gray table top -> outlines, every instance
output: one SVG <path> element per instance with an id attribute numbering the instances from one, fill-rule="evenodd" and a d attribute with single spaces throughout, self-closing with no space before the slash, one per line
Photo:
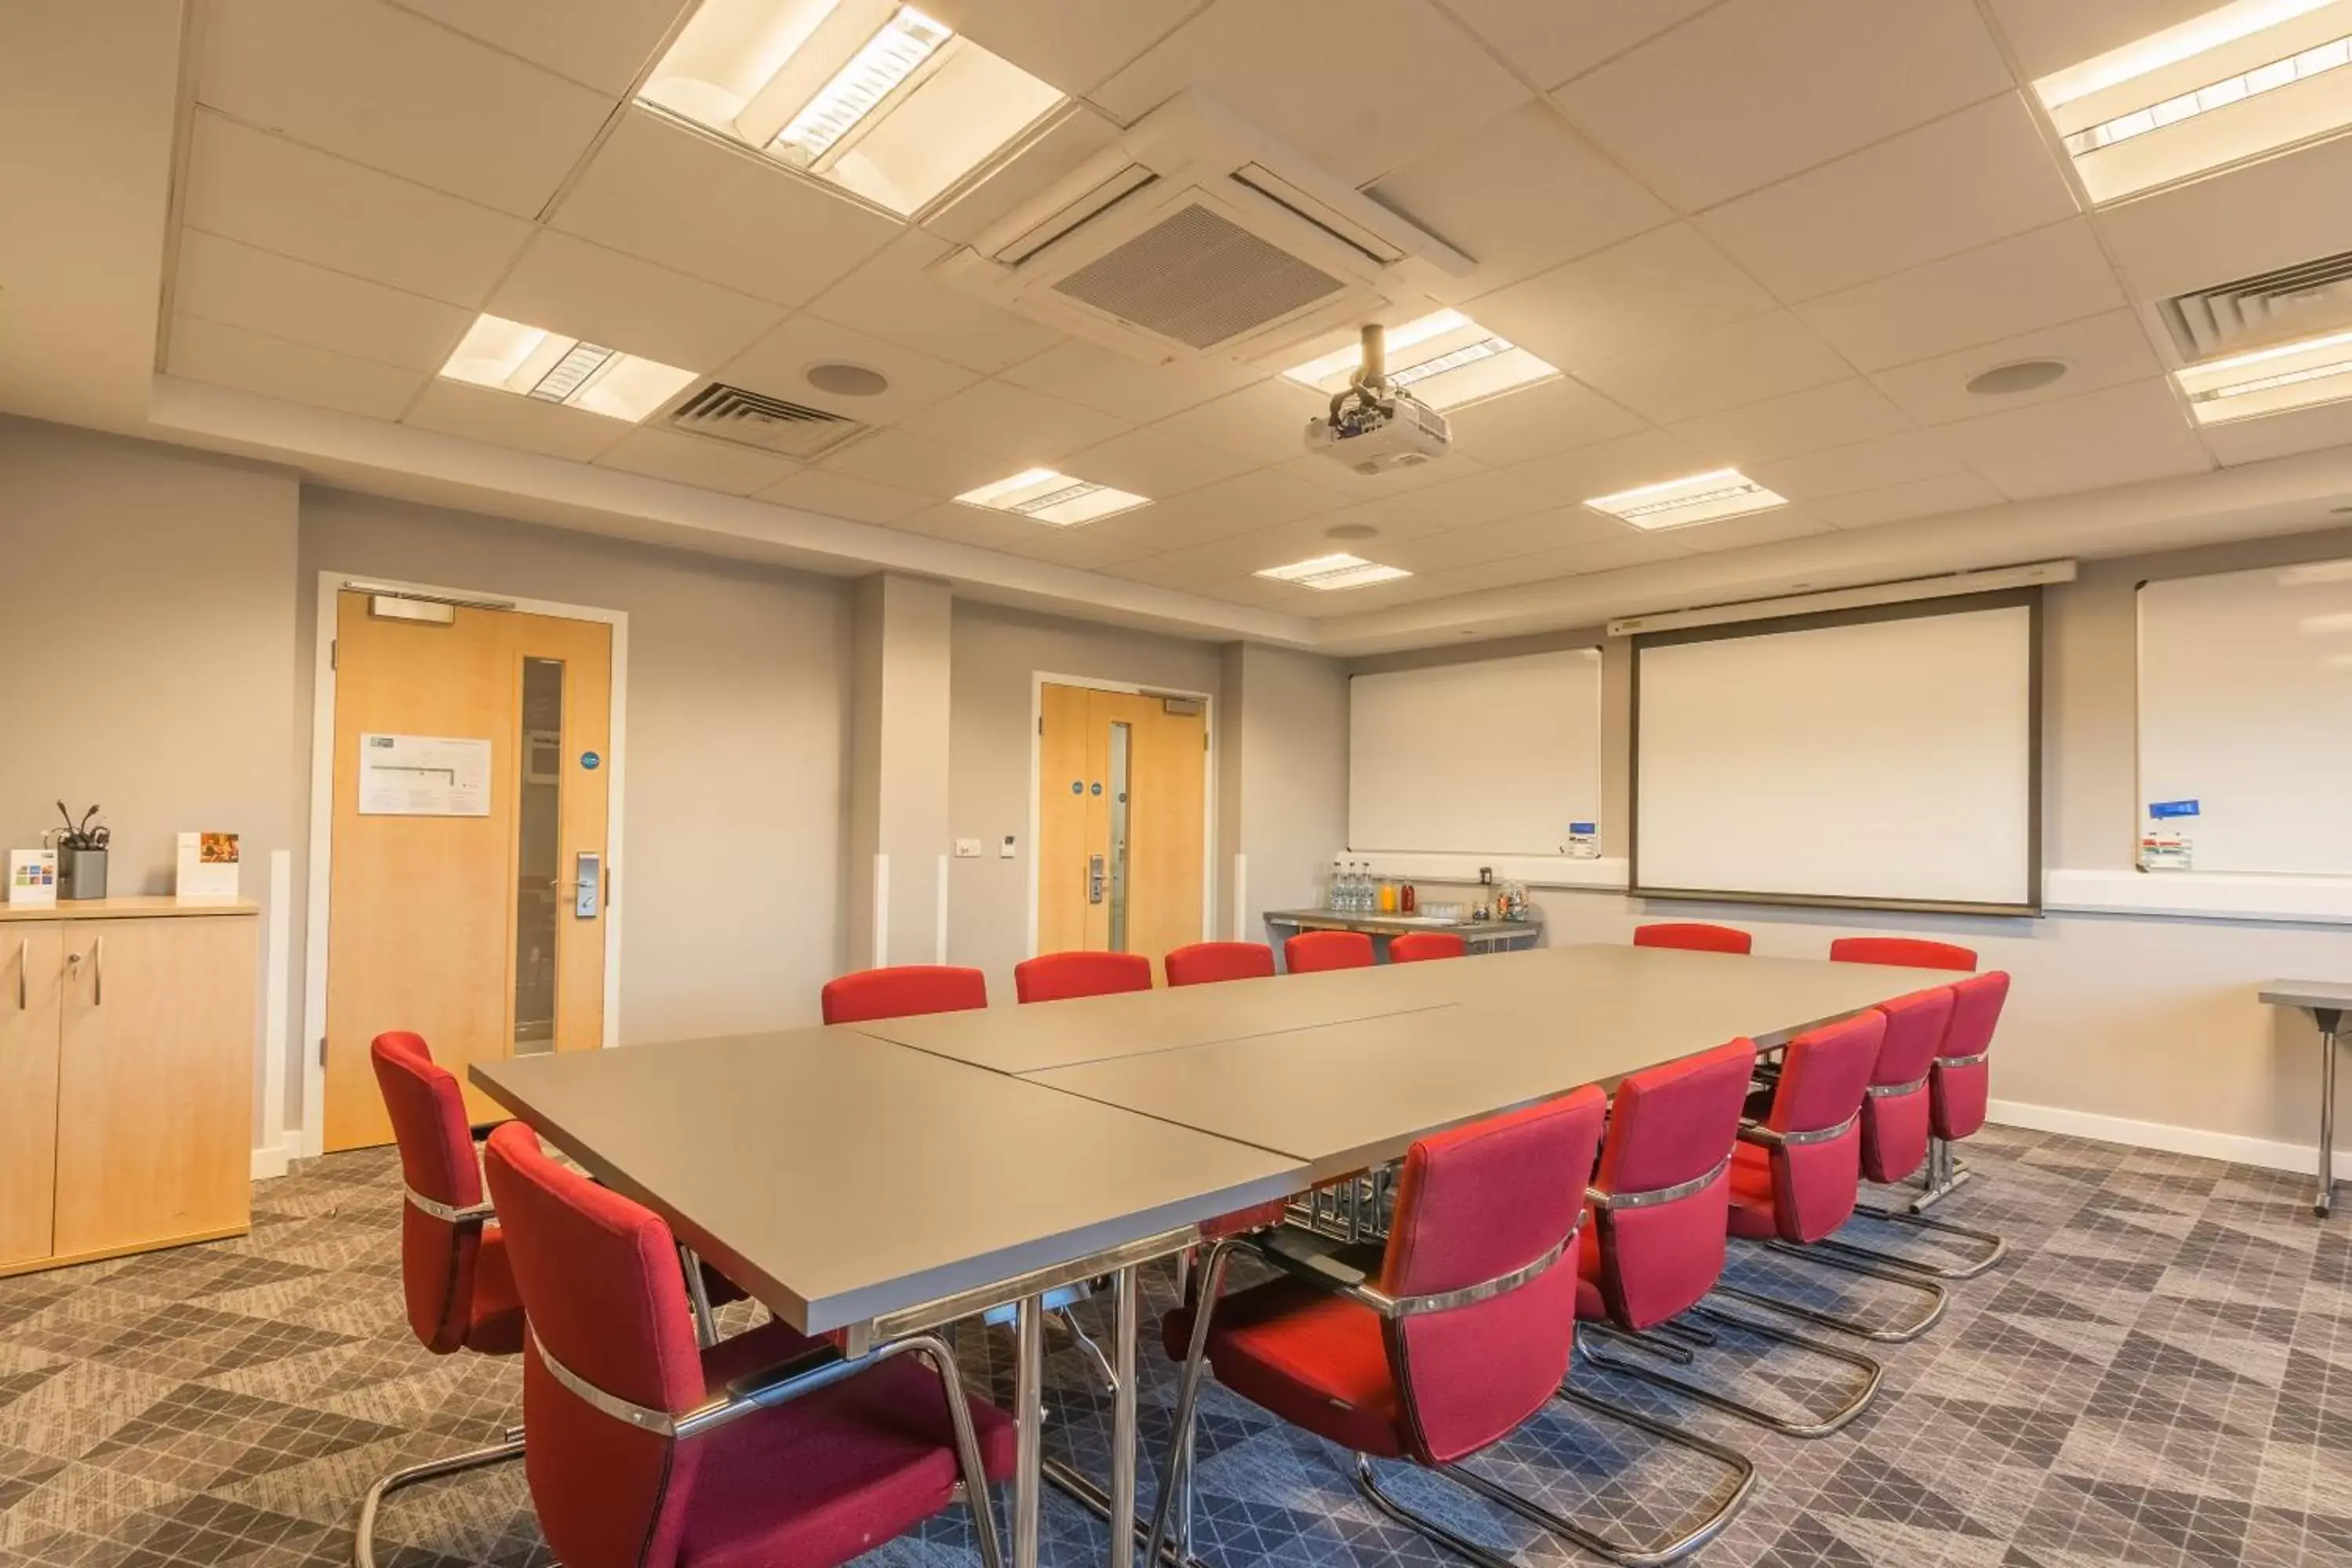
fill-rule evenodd
<path id="1" fill-rule="evenodd" d="M 2352 982 L 2274 980 L 2263 984 L 2258 997 L 2264 1004 L 2323 1010 L 2352 1010 Z"/>
<path id="2" fill-rule="evenodd" d="M 840 1029 L 805 1031 L 520 1058 L 473 1067 L 472 1080 L 604 1182 L 655 1209 L 689 1244 L 792 1325 L 813 1333 L 979 1289 L 1304 1188 L 1298 1163 L 1160 1121 Z"/>
<path id="3" fill-rule="evenodd" d="M 1743 1035 L 1768 1045 L 1894 996 L 1953 980 L 1949 972 L 1595 945 L 1404 966 L 1411 984 L 1454 995 L 1456 1005 L 1043 1070 L 1028 1080 L 1298 1159 L 1318 1182 L 1401 1154 L 1416 1136 L 1696 1052 Z"/>

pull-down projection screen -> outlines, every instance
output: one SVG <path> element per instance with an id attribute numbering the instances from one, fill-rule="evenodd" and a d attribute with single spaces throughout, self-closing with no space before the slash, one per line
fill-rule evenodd
<path id="1" fill-rule="evenodd" d="M 1633 878 L 1636 895 L 1980 912 L 2039 912 L 2039 591 L 2030 590 L 1647 635 L 1635 639 Z"/>

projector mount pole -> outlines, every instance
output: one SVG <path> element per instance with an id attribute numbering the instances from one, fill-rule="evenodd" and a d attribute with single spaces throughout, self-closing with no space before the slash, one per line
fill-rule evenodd
<path id="1" fill-rule="evenodd" d="M 1344 407 L 1352 398 L 1369 411 L 1391 392 L 1385 374 L 1385 352 L 1384 327 L 1374 321 L 1361 327 L 1360 363 L 1351 377 L 1349 387 L 1332 396 L 1329 412 L 1330 419 L 1335 426 L 1341 422 Z"/>

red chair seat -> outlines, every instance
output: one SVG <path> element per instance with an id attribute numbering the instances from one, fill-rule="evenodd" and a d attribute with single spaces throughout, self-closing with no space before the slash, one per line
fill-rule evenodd
<path id="1" fill-rule="evenodd" d="M 1756 1144 L 1741 1143 L 1734 1148 L 1730 1171 L 1730 1205 L 1727 1220 L 1728 1235 L 1758 1241 L 1770 1240 L 1778 1235 L 1770 1150 Z"/>
<path id="2" fill-rule="evenodd" d="M 523 1343 L 525 1319 L 501 1230 L 495 1223 L 484 1226 L 474 1267 L 469 1321 L 465 1341 L 466 1348 L 482 1353 L 496 1355 L 520 1354 Z"/>
<path id="3" fill-rule="evenodd" d="M 1236 1394 L 1295 1425 L 1352 1450 L 1384 1458 L 1405 1456 L 1400 1404 L 1379 1316 L 1360 1307 L 1294 1280 L 1278 1279 L 1223 1298 L 1217 1304 L 1207 1343 L 1206 1356 L 1218 1380 Z M 1192 1329 L 1192 1310 L 1179 1308 L 1163 1319 L 1163 1336 L 1172 1355 L 1183 1356 Z"/>
<path id="4" fill-rule="evenodd" d="M 958 1479 L 950 1418 L 932 1372 L 916 1357 L 899 1357 L 794 1403 L 788 1420 L 747 1419 L 717 1428 L 704 1438 L 696 1495 L 709 1501 L 688 1514 L 677 1560 L 680 1568 L 831 1568 L 871 1551 L 948 1508 Z M 719 1346 L 705 1359 L 716 1391 L 727 1378 L 785 1358 L 810 1342 L 782 1325 L 773 1324 Z M 1009 1476 L 1014 1461 L 1014 1424 L 1002 1412 L 981 1401 L 971 1407 L 984 1468 L 992 1480 Z"/>

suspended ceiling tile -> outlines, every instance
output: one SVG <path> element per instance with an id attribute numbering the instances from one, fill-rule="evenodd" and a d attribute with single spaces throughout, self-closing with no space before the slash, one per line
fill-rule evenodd
<path id="1" fill-rule="evenodd" d="M 541 400 L 445 379 L 434 379 L 409 411 L 404 422 L 414 426 L 492 444 L 584 462 L 594 459 L 626 437 L 636 426 L 626 422 Z"/>
<path id="2" fill-rule="evenodd" d="M 1675 223 L 1479 298 L 1464 308 L 1477 321 L 1572 374 L 1584 365 L 1638 352 L 1771 310 L 1773 298 L 1689 225 Z"/>
<path id="3" fill-rule="evenodd" d="M 1727 463 L 1751 462 L 1845 445 L 1912 429 L 1914 422 L 1881 392 L 1861 378 L 1850 377 L 1813 388 L 1679 423 L 1672 430 L 1703 453 Z"/>
<path id="4" fill-rule="evenodd" d="M 1486 41 L 1519 72 L 1545 88 L 1557 87 L 1719 3 L 1716 0 L 1644 0 L 1636 5 L 1622 0 L 1441 0 L 1442 5 Z"/>
<path id="5" fill-rule="evenodd" d="M 1090 95 L 1097 106 L 1129 124 L 1187 87 L 1203 89 L 1350 184 L 1360 185 L 1413 159 L 1462 129 L 1509 110 L 1532 95 L 1476 43 L 1420 0 L 1292 0 L 1272 6 L 1256 0 L 1217 0 Z"/>
<path id="6" fill-rule="evenodd" d="M 1878 373 L 1874 379 L 1897 404 L 1923 423 L 1937 424 L 2080 395 L 2105 387 L 2163 375 L 2164 369 L 2150 346 L 2137 312 L 2127 308 Z M 2068 372 L 2048 386 L 2019 393 L 1988 395 L 1969 392 L 1967 384 L 1979 374 L 2000 366 L 2044 358 L 2065 363 Z"/>
<path id="7" fill-rule="evenodd" d="M 1812 510 L 1839 529 L 1858 528 L 2000 504 L 2004 497 L 1980 476 L 1963 471 L 1815 500 L 1808 503 Z"/>
<path id="8" fill-rule="evenodd" d="M 1992 13 L 2016 56 L 2024 76 L 2030 80 L 2084 61 L 2218 8 L 2225 0 L 1988 0 Z"/>
<path id="9" fill-rule="evenodd" d="M 1012 476 L 1024 466 L 999 457 L 979 453 L 898 429 L 881 429 L 824 458 L 820 469 L 881 485 L 919 491 L 935 500 L 943 500 Z"/>
<path id="10" fill-rule="evenodd" d="M 198 100 L 247 123 L 393 174 L 523 217 L 536 216 L 584 152 L 614 106 L 615 100 L 380 0 L 215 0 L 207 8 Z"/>
<path id="11" fill-rule="evenodd" d="M 1080 448 L 1096 445 L 1128 428 L 1123 421 L 1005 382 L 982 382 L 929 406 L 902 422 L 906 429 L 975 451 L 984 452 L 1011 460 L 1013 469 L 1049 463 Z"/>
<path id="12" fill-rule="evenodd" d="M 703 374 L 732 359 L 783 317 L 779 306 L 560 232 L 539 230 L 486 307 L 490 313 Z"/>
<path id="13" fill-rule="evenodd" d="M 983 232 L 1115 141 L 1119 133 L 1118 124 L 1085 105 L 1070 105 L 1013 158 L 924 218 L 922 227 L 934 236 L 960 246 L 973 243 Z"/>
<path id="14" fill-rule="evenodd" d="M 1825 497 L 1883 488 L 1958 473 L 1964 466 L 1930 434 L 1914 431 L 1745 466 L 1742 471 L 1766 487 L 1794 500 L 1810 503 Z"/>
<path id="15" fill-rule="evenodd" d="M 2135 295 L 2145 300 L 2166 298 L 2352 250 L 2352 204 L 2343 197 L 2352 186 L 2352 135 L 2339 135 L 2101 208 L 2096 217 Z"/>
<path id="16" fill-rule="evenodd" d="M 1327 489 L 1268 470 L 1258 470 L 1159 500 L 1149 510 L 1151 536 L 1157 549 L 1172 549 L 1244 534 L 1318 515 L 1325 526 L 1336 521 L 1344 500 Z"/>
<path id="17" fill-rule="evenodd" d="M 1329 519 L 1333 522 L 1363 521 L 1381 527 L 1385 537 L 1411 537 L 1487 523 L 1552 509 L 1558 502 L 1553 493 L 1507 469 L 1493 468 L 1454 477 L 1406 495 L 1375 499 L 1349 506 Z"/>
<path id="18" fill-rule="evenodd" d="M 1202 7 L 1202 0 L 1117 0 L 1116 4 L 1069 5 L 1061 0 L 932 0 L 926 12 L 996 54 L 1073 96 L 1083 96 L 1166 37 Z"/>
<path id="19" fill-rule="evenodd" d="M 1850 377 L 1851 369 L 1790 311 L 1757 316 L 1643 353 L 1580 368 L 1580 378 L 1636 413 L 1662 424 L 1687 420 Z"/>
<path id="20" fill-rule="evenodd" d="M 1371 475 L 1360 474 L 1345 465 L 1320 454 L 1306 454 L 1272 466 L 1271 469 L 1332 490 L 1346 500 L 1381 500 L 1407 495 L 1451 483 L 1482 471 L 1484 466 L 1458 450 L 1434 461 Z"/>
<path id="21" fill-rule="evenodd" d="M 1973 0 L 1729 0 L 1556 90 L 1554 100 L 1647 184 L 1684 212 L 1695 212 L 1827 162 L 2010 89 L 2011 79 Z"/>
<path id="22" fill-rule="evenodd" d="M 658 48 L 669 26 L 685 6 L 681 0 L 397 0 L 397 4 L 614 98 L 625 94 Z"/>
<path id="23" fill-rule="evenodd" d="M 749 495 L 775 484 L 802 468 L 792 458 L 723 441 L 700 437 L 662 428 L 640 426 L 631 430 L 623 440 L 597 459 L 599 466 L 737 495 Z"/>
<path id="24" fill-rule="evenodd" d="M 1684 558 L 1693 552 L 1676 536 L 1678 531 L 1641 531 L 1621 525 L 1614 536 L 1567 546 L 1517 561 L 1523 574 L 1507 580 L 1510 585 L 1556 576 L 1583 575 Z"/>
<path id="25" fill-rule="evenodd" d="M 556 208 L 551 221 L 558 229 L 764 300 L 794 307 L 804 303 L 897 237 L 901 224 L 784 170 L 764 157 L 635 108 L 627 111 Z"/>
<path id="26" fill-rule="evenodd" d="M 1552 510 L 1491 521 L 1404 541 L 1383 542 L 1378 552 L 1385 562 L 1417 573 L 1438 574 L 1478 565 L 1496 560 L 1520 558 L 1603 536 L 1587 519 L 1610 521 L 1579 508 L 1565 516 Z"/>
<path id="27" fill-rule="evenodd" d="M 1514 476 L 1548 490 L 1563 502 L 1578 502 L 1706 470 L 1708 466 L 1703 455 L 1678 437 L 1654 428 L 1513 466 L 1508 471 Z"/>
<path id="28" fill-rule="evenodd" d="M 2126 303 L 2125 294 L 2087 219 L 2076 217 L 1809 300 L 1797 312 L 1831 345 L 1864 371 L 1885 369 L 2112 310 Z"/>
<path id="29" fill-rule="evenodd" d="M 1469 299 L 1658 226 L 1673 216 L 1666 206 L 1594 149 L 1546 104 L 1531 102 L 1460 134 L 1370 187 L 1367 194 L 1475 259 L 1478 268 L 1468 280 L 1446 285 Z"/>
<path id="30" fill-rule="evenodd" d="M 1148 428 L 1131 430 L 1058 459 L 1055 466 L 1075 477 L 1160 500 L 1236 475 L 1247 469 L 1247 460 Z"/>
<path id="31" fill-rule="evenodd" d="M 1997 97 L 1713 209 L 1696 220 L 1712 239 L 1786 302 L 1801 301 L 2064 219 L 2078 211 L 2072 194 L 2019 94 Z"/>
<path id="32" fill-rule="evenodd" d="M 2194 435 L 2181 427 L 2117 443 L 2079 447 L 2035 458 L 1982 465 L 1980 471 L 2005 494 L 2019 500 L 2074 493 L 2208 471 L 2214 464 Z"/>
<path id="33" fill-rule="evenodd" d="M 909 230 L 811 302 L 809 313 L 985 374 L 995 373 L 1042 353 L 1065 340 L 1055 330 L 933 281 L 923 268 L 952 247 L 918 230 Z"/>
<path id="34" fill-rule="evenodd" d="M 892 424 L 972 384 L 980 378 L 971 371 L 807 315 L 788 319 L 715 373 L 721 381 L 874 424 Z M 881 374 L 888 384 L 879 395 L 847 396 L 822 390 L 807 378 L 812 368 L 830 363 L 852 364 Z"/>
<path id="35" fill-rule="evenodd" d="M 1564 378 L 1447 413 L 1455 447 L 1489 465 L 1508 465 L 1646 428 L 1646 421 L 1579 383 Z"/>
<path id="36" fill-rule="evenodd" d="M 2202 427 L 2200 435 L 2220 463 L 2231 466 L 2341 446 L 2352 446 L 2352 402 L 2340 402 Z"/>
<path id="37" fill-rule="evenodd" d="M 895 521 L 889 525 L 902 531 L 967 545 L 1017 553 L 1052 530 L 1051 526 L 1013 514 L 942 500 Z"/>
<path id="38" fill-rule="evenodd" d="M 256 332 L 227 323 L 181 316 L 173 321 L 165 367 L 172 374 L 236 388 L 287 401 L 385 420 L 396 419 L 427 378 L 424 374 Z"/>
<path id="39" fill-rule="evenodd" d="M 1771 544 L 1832 531 L 1832 526 L 1809 508 L 1789 506 L 1673 531 L 1675 542 L 1696 553 L 1706 553 Z"/>
<path id="40" fill-rule="evenodd" d="M 474 318 L 468 310 L 203 232 L 184 227 L 180 237 L 173 303 L 177 312 L 382 363 L 426 373 L 438 371 Z"/>
<path id="41" fill-rule="evenodd" d="M 1265 380 L 1265 372 L 1211 355 L 1156 365 L 1080 339 L 1070 339 L 1002 373 L 1003 380 L 1126 420 L 1140 423 L 1155 421 Z"/>
<path id="42" fill-rule="evenodd" d="M 1303 454 L 1307 422 L 1328 410 L 1328 398 L 1310 389 L 1280 379 L 1267 379 L 1161 419 L 1152 426 L 1167 435 L 1216 447 L 1259 465 L 1276 464 Z"/>
<path id="43" fill-rule="evenodd" d="M 2143 440 L 2158 444 L 2189 427 L 2168 380 L 2153 379 L 1938 426 L 1935 434 L 1969 465 L 1983 472 L 1997 465 L 2024 464 L 2095 447 L 2119 446 Z"/>
<path id="44" fill-rule="evenodd" d="M 401 289 L 470 308 L 477 308 L 531 232 L 518 219 L 198 110 L 194 118 L 184 205 L 188 226 Z"/>
<path id="45" fill-rule="evenodd" d="M 826 515 L 871 523 L 891 523 L 932 505 L 931 499 L 924 494 L 811 467 L 758 491 L 759 499 Z"/>

